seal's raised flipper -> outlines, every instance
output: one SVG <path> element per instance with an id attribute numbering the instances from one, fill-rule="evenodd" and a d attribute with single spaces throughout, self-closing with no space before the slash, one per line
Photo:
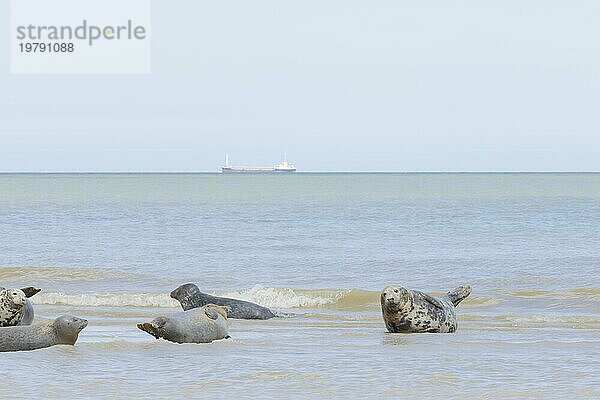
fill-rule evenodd
<path id="1" fill-rule="evenodd" d="M 26 297 L 26 298 L 30 298 L 41 291 L 42 290 L 34 287 L 25 287 L 27 288 L 22 288 L 21 291 L 23 291 Z"/>
<path id="2" fill-rule="evenodd" d="M 463 285 L 465 286 L 460 286 L 452 290 L 447 293 L 447 296 L 454 306 L 456 306 L 463 300 L 470 295 L 471 291 L 471 287 L 468 285 Z"/>
<path id="3" fill-rule="evenodd" d="M 221 306 L 213 304 L 209 304 L 204 307 L 206 315 L 211 319 L 214 320 L 218 319 L 219 314 L 220 315 L 224 318 L 227 319 L 228 311 L 229 313 L 230 308 L 226 306 Z"/>
<path id="4" fill-rule="evenodd" d="M 431 296 L 425 293 L 421 293 L 423 297 L 423 299 L 435 307 L 439 309 L 443 310 L 444 308 L 443 304 L 438 300 Z"/>
<path id="5" fill-rule="evenodd" d="M 218 319 L 219 313 L 215 310 L 211 308 L 205 308 L 205 313 L 209 319 L 215 320 Z"/>

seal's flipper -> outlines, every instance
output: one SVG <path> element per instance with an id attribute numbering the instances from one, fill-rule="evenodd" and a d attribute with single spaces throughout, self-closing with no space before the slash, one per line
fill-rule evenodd
<path id="1" fill-rule="evenodd" d="M 443 310 L 444 308 L 443 304 L 438 300 L 431 296 L 425 293 L 421 293 L 425 301 L 426 301 L 435 307 L 440 309 Z"/>
<path id="2" fill-rule="evenodd" d="M 207 307 L 205 307 L 204 310 L 207 317 L 213 320 L 214 320 L 218 319 L 219 313 L 215 310 L 211 308 Z"/>
<path id="3" fill-rule="evenodd" d="M 22 288 L 21 291 L 23 291 L 26 297 L 26 298 L 30 298 L 41 291 L 42 290 L 34 287 L 25 287 L 27 288 Z"/>
<path id="4" fill-rule="evenodd" d="M 231 312 L 231 308 L 228 306 L 222 306 L 214 304 L 210 303 L 212 304 L 208 304 L 204 307 L 206 311 L 207 310 L 211 309 L 210 310 L 219 314 L 225 319 L 229 318 L 228 317 L 228 313 Z M 217 319 L 219 315 L 217 315 L 213 318 L 206 312 L 207 316 L 212 319 Z"/>
<path id="5" fill-rule="evenodd" d="M 460 286 L 452 290 L 447 293 L 447 296 L 454 306 L 456 306 L 463 300 L 470 295 L 471 291 L 471 287 L 468 285 L 463 285 L 465 286 Z"/>

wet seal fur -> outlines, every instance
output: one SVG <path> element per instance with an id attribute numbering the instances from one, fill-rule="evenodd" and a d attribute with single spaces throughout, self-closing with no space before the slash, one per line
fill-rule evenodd
<path id="1" fill-rule="evenodd" d="M 209 304 L 205 306 L 185 311 L 175 314 L 170 317 L 159 317 L 149 322 L 137 324 L 139 329 L 152 335 L 157 339 L 161 338 L 178 343 L 209 343 L 213 341 L 228 338 L 227 308 L 217 305 Z"/>
<path id="2" fill-rule="evenodd" d="M 26 298 L 25 302 L 25 306 L 20 320 L 14 320 L 9 324 L 3 325 L 1 316 L 0 319 L 0 326 L 20 326 L 31 325 L 34 319 L 34 311 L 33 306 L 29 299 L 42 290 L 34 287 L 26 287 L 20 289 L 24 294 Z M 6 289 L 0 286 L 0 292 Z"/>
<path id="3" fill-rule="evenodd" d="M 266 320 L 277 316 L 269 309 L 260 305 L 246 301 L 214 296 L 201 292 L 195 284 L 188 283 L 181 286 L 171 292 L 170 296 L 174 299 L 179 301 L 184 311 L 204 306 L 208 304 L 212 304 L 229 307 L 228 317 L 235 319 L 249 319 Z"/>
<path id="4" fill-rule="evenodd" d="M 32 304 L 28 299 L 41 291 L 42 290 L 34 287 L 26 287 L 20 289 L 24 294 L 26 298 L 25 307 L 22 314 L 21 318 L 19 322 L 14 321 L 9 325 L 3 325 L 0 316 L 0 326 L 18 326 L 31 325 L 34 319 L 34 309 Z M 4 290 L 6 289 L 0 286 L 0 291 Z"/>
<path id="5" fill-rule="evenodd" d="M 0 327 L 5 327 L 16 326 L 20 324 L 23 318 L 23 315 L 26 309 L 26 304 L 27 302 L 26 297 L 23 291 L 19 289 L 4 289 L 0 291 Z"/>
<path id="6" fill-rule="evenodd" d="M 19 351 L 26 351 L 50 347 L 56 345 L 74 345 L 78 339 L 78 335 L 88 324 L 87 320 L 71 316 L 61 316 L 52 321 L 28 326 L 4 327 L 0 328 L 0 352 Z"/>
<path id="7" fill-rule="evenodd" d="M 388 286 L 382 292 L 380 297 L 384 322 L 389 332 L 394 333 L 452 333 L 456 331 L 458 326 L 455 309 L 457 305 L 471 293 L 471 286 L 460 286 L 449 292 L 443 298 L 437 298 L 419 291 L 410 290 L 397 286 Z"/>

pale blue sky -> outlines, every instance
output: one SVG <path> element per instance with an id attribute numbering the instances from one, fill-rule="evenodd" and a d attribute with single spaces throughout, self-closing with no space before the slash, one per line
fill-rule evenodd
<path id="1" fill-rule="evenodd" d="M 178 1 L 153 1 L 152 50 L 152 73 L 148 75 L 11 75 L 8 54 L 8 1 L 0 2 L 0 110 L 0 171 L 217 171 L 228 151 L 234 164 L 269 164 L 280 160 L 285 150 L 301 171 L 557 171 L 600 170 L 600 2 L 571 0 L 465 1 L 337 1 L 327 0 L 279 1 Z"/>

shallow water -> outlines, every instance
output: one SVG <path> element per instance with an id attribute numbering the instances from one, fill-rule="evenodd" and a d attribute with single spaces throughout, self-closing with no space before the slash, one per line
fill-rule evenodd
<path id="1" fill-rule="evenodd" d="M 396 397 L 547 398 L 600 398 L 600 174 L 300 174 L 288 176 L 225 176 L 216 174 L 130 175 L 94 175 L 0 175 L 0 286 L 38 286 L 44 290 L 33 298 L 37 316 L 48 318 L 70 313 L 90 320 L 76 346 L 1 355 L 0 383 L 23 396 L 81 397 L 176 396 L 219 398 Z M 231 321 L 231 339 L 204 345 L 177 345 L 157 340 L 135 328 L 136 323 L 179 311 L 168 292 L 185 282 L 194 282 L 207 292 L 250 300 L 273 308 L 285 317 L 266 321 Z M 378 292 L 390 282 L 438 294 L 461 284 L 472 284 L 473 294 L 458 307 L 459 329 L 455 335 L 402 335 L 385 333 L 378 303 Z"/>

